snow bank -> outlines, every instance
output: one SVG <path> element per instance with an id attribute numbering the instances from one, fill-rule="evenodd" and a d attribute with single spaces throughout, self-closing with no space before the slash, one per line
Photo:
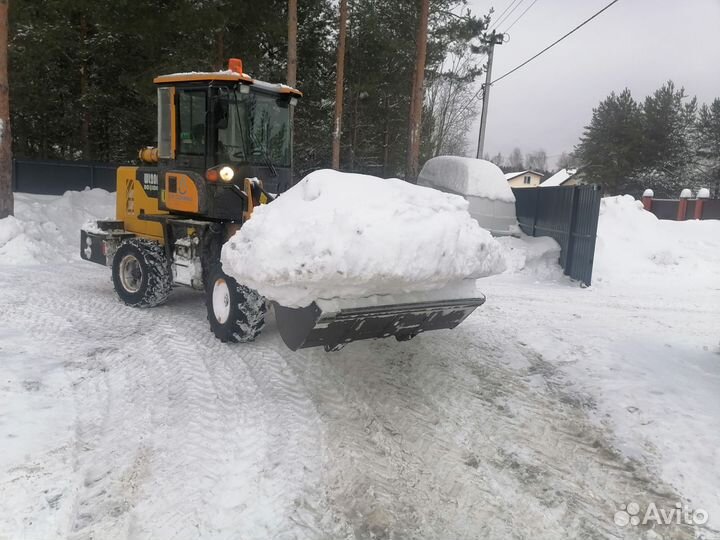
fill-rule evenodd
<path id="1" fill-rule="evenodd" d="M 316 299 L 340 297 L 352 298 L 437 289 L 466 278 L 476 278 L 500 272 L 504 267 L 498 243 L 472 219 L 467 210 L 469 204 L 462 197 L 415 185 L 399 180 L 321 170 L 311 174 L 270 204 L 256 208 L 251 219 L 222 248 L 223 269 L 240 282 L 258 290 L 261 294 L 286 306 L 306 306 Z"/>
<path id="2" fill-rule="evenodd" d="M 515 199 L 511 189 L 500 168 L 488 161 L 464 157 L 452 156 L 438 156 L 427 161 L 420 172 L 419 179 L 420 183 L 436 186 L 461 194 L 489 198 L 487 199 L 514 203 Z"/>
<path id="3" fill-rule="evenodd" d="M 650 285 L 654 287 L 699 287 L 716 290 L 720 273 L 720 220 L 691 220 L 679 222 L 666 220 L 659 220 L 651 213 L 644 210 L 641 203 L 628 195 L 604 198 L 601 202 L 593 275 L 593 284 Z"/>
<path id="4" fill-rule="evenodd" d="M 82 224 L 91 219 L 104 219 L 115 215 L 115 195 L 100 189 L 94 189 L 81 192 L 70 191 L 61 196 L 36 195 L 20 193 L 15 194 L 15 215 L 0 220 L 0 264 L 39 264 L 70 261 L 79 259 L 79 231 Z"/>
<path id="5" fill-rule="evenodd" d="M 559 264 L 561 249 L 560 245 L 553 239 L 549 237 L 530 237 L 521 232 L 519 237 L 503 237 L 498 239 L 506 269 L 506 273 L 524 273 L 540 279 L 557 279 L 563 276 L 563 271 Z"/>

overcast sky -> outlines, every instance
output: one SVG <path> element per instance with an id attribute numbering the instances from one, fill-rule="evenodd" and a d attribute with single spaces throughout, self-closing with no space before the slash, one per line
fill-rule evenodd
<path id="1" fill-rule="evenodd" d="M 493 155 L 501 151 L 506 157 L 516 145 L 526 153 L 541 147 L 546 151 L 551 165 L 560 153 L 572 149 L 591 117 L 592 109 L 611 92 L 628 87 L 638 101 L 670 79 L 704 103 L 720 96 L 720 0 L 620 0 L 616 4 L 579 30 L 523 68 L 492 86 L 485 151 Z M 611 0 L 538 0 L 509 32 L 510 40 L 495 49 L 493 78 L 497 78 L 541 50 L 607 4 Z M 484 14 L 494 5 L 496 19 L 513 0 L 468 0 L 473 13 Z M 498 29 L 503 32 L 533 1 L 518 0 L 519 7 Z M 469 147 L 473 157 L 476 150 L 479 117 L 469 137 L 472 141 Z"/>

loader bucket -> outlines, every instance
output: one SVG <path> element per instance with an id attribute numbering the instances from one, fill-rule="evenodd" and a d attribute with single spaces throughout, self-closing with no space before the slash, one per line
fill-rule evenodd
<path id="1" fill-rule="evenodd" d="M 444 300 L 432 300 L 416 302 L 379 304 L 374 302 L 352 307 L 352 302 L 338 302 L 318 300 L 304 308 L 291 308 L 274 304 L 277 327 L 285 344 L 293 351 L 302 348 L 322 346 L 328 351 L 340 349 L 349 342 L 366 339 L 394 336 L 399 342 L 411 339 L 419 333 L 439 329 L 452 329 L 459 324 L 479 306 L 485 302 L 485 296 L 481 297 Z"/>

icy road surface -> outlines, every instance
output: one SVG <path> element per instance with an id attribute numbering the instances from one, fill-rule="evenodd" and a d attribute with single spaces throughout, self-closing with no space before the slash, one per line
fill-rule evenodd
<path id="1" fill-rule="evenodd" d="M 222 345 L 209 333 L 201 294 L 176 288 L 166 305 L 152 310 L 133 310 L 116 301 L 108 269 L 78 261 L 78 229 L 87 220 L 112 216 L 115 197 L 99 189 L 56 197 L 16 194 L 16 217 L 0 220 L 0 539 L 354 539 L 645 538 L 649 539 L 720 538 L 720 281 L 720 222 L 660 222 L 624 196 L 602 200 L 593 287 L 584 290 L 558 274 L 556 244 L 547 239 L 502 239 L 508 273 L 479 281 L 489 300 L 457 330 L 428 333 L 402 345 L 392 340 L 353 343 L 338 353 L 287 351 L 271 323 L 255 344 Z M 615 524 L 631 503 L 669 513 L 678 505 L 707 511 L 710 521 L 696 531 L 687 526 Z"/>
<path id="2" fill-rule="evenodd" d="M 549 302 L 545 287 L 523 291 L 503 276 L 491 279 L 489 303 L 457 330 L 434 332 L 402 345 L 390 340 L 354 343 L 339 353 L 287 351 L 271 323 L 256 344 L 226 345 L 216 341 L 207 328 L 201 295 L 179 288 L 165 306 L 150 310 L 129 309 L 116 301 L 107 270 L 85 262 L 47 267 L 3 267 L 0 276 L 0 354 L 3 360 L 0 393 L 0 538 L 264 538 L 653 538 L 644 527 L 617 527 L 612 519 L 620 504 L 637 499 L 670 508 L 683 496 L 660 479 L 653 449 L 638 458 L 625 457 L 613 446 L 613 433 L 590 417 L 597 405 L 522 336 L 547 321 Z M 555 285 L 556 305 L 580 300 L 577 315 L 585 318 L 591 296 L 571 284 Z M 616 325 L 596 330 L 606 336 L 633 322 L 602 298 L 591 310 Z M 688 527 L 666 526 L 655 530 L 666 538 L 694 538 Z M 685 326 L 708 328 L 707 313 L 686 311 Z"/>

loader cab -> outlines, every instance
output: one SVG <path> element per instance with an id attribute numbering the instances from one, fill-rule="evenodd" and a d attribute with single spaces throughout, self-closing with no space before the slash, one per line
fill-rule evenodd
<path id="1" fill-rule="evenodd" d="M 233 171 L 234 182 L 246 178 L 260 178 L 268 192 L 279 193 L 292 186 L 292 148 L 293 142 L 292 111 L 302 93 L 284 85 L 268 83 L 254 79 L 243 72 L 241 61 L 232 58 L 229 70 L 218 72 L 177 74 L 157 77 L 154 81 L 158 88 L 158 158 L 160 166 L 178 170 L 190 170 L 205 174 L 208 180 L 217 181 L 217 172 L 228 167 Z"/>

